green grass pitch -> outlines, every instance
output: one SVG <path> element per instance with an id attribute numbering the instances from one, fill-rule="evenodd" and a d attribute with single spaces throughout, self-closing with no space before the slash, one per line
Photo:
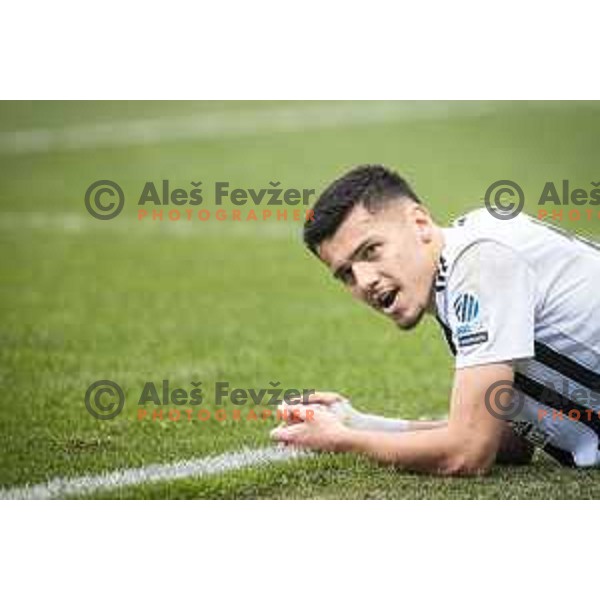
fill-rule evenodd
<path id="1" fill-rule="evenodd" d="M 18 487 L 48 480 L 212 455 L 243 448 L 267 445 L 272 422 L 137 421 L 137 397 L 145 381 L 170 380 L 172 387 L 190 388 L 190 381 L 202 381 L 206 408 L 215 407 L 211 391 L 216 381 L 228 380 L 233 387 L 262 388 L 277 380 L 283 388 L 311 388 L 340 391 L 360 410 L 410 418 L 446 414 L 453 363 L 437 325 L 429 321 L 412 333 L 400 333 L 390 322 L 354 301 L 301 246 L 299 223 L 166 222 L 137 223 L 134 197 L 147 181 L 170 180 L 174 186 L 201 180 L 209 210 L 213 183 L 226 180 L 239 187 L 266 187 L 271 180 L 288 187 L 322 189 L 334 176 L 359 163 L 383 163 L 397 169 L 410 180 L 441 223 L 480 206 L 487 186 L 500 179 L 519 181 L 528 199 L 526 211 L 533 213 L 544 182 L 567 180 L 586 189 L 600 178 L 600 103 L 498 103 L 455 106 L 423 115 L 411 104 L 416 117 L 356 122 L 283 131 L 258 128 L 251 133 L 44 152 L 0 155 L 0 382 L 0 488 Z M 354 456 L 329 455 L 200 478 L 127 487 L 92 497 L 172 498 L 600 498 L 600 471 L 568 471 L 538 453 L 530 468 L 496 468 L 486 478 L 456 479 L 413 475 Z M 69 128 L 94 122 L 163 117 L 172 121 L 192 115 L 265 111 L 277 103 L 0 103 L 0 132 Z M 124 211 L 113 221 L 97 222 L 86 213 L 82 199 L 89 184 L 102 178 L 117 181 L 128 196 Z M 99 379 L 116 380 L 128 396 L 123 413 L 110 421 L 97 421 L 87 413 L 83 399 L 88 385 Z M 561 224 L 591 237 L 600 237 L 600 220 Z M 284 104 L 295 111 L 314 110 L 314 105 Z"/>

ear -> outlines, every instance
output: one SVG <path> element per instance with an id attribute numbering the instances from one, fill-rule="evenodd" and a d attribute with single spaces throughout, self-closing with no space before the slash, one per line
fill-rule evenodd
<path id="1" fill-rule="evenodd" d="M 428 244 L 433 240 L 434 232 L 433 222 L 430 214 L 426 207 L 420 204 L 412 203 L 409 209 L 410 218 L 414 225 L 419 239 L 424 243 Z"/>

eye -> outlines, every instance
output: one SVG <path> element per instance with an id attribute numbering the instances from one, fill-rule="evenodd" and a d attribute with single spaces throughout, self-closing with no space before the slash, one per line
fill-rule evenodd
<path id="1" fill-rule="evenodd" d="M 364 260 L 371 260 L 376 258 L 379 250 L 380 244 L 370 244 L 365 247 L 361 254 L 361 258 Z"/>
<path id="2" fill-rule="evenodd" d="M 354 275 L 351 267 L 346 267 L 339 270 L 336 276 L 344 285 L 348 286 L 353 285 L 354 281 Z"/>

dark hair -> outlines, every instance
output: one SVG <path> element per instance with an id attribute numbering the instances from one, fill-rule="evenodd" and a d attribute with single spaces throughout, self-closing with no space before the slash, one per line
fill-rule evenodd
<path id="1" fill-rule="evenodd" d="M 333 236 L 350 212 L 353 207 L 360 204 L 372 212 L 385 203 L 408 198 L 416 202 L 421 203 L 406 181 L 395 172 L 381 165 L 364 165 L 352 169 L 327 187 L 322 193 L 313 208 L 313 219 L 305 222 L 304 229 L 304 242 L 313 253 L 317 255 L 317 246 L 323 241 Z"/>

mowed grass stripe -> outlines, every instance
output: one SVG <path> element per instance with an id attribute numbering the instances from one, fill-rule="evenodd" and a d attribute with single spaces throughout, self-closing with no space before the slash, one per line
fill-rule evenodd
<path id="1" fill-rule="evenodd" d="M 480 116 L 497 110 L 498 104 L 487 102 L 454 103 L 450 102 L 430 101 L 426 102 L 326 103 L 314 103 L 237 111 L 214 111 L 195 115 L 160 118 L 121 120 L 65 127 L 60 129 L 38 129 L 0 133 L 0 154 L 29 154 L 124 146 L 153 144 L 183 140 L 209 140 L 230 137 L 234 138 L 267 133 L 304 131 L 308 129 L 335 128 L 344 126 L 409 121 L 424 119 L 443 119 L 453 116 Z"/>
<path id="2" fill-rule="evenodd" d="M 137 221 L 134 216 L 129 218 L 125 216 L 103 221 L 95 219 L 86 213 L 66 212 L 39 212 L 7 212 L 0 214 L 0 231 L 12 232 L 25 230 L 29 233 L 44 232 L 57 232 L 61 234 L 79 234 L 100 233 L 135 235 L 165 235 L 178 237 L 199 236 L 219 236 L 254 237 L 301 239 L 302 221 L 290 222 L 272 220 L 232 221 L 229 213 L 227 221 L 218 221 L 211 213 L 211 219 L 201 222 L 197 217 L 193 220 L 170 221 L 166 216 L 163 221 L 148 218 L 147 222 Z M 216 209 L 209 208 L 213 214 Z"/>

